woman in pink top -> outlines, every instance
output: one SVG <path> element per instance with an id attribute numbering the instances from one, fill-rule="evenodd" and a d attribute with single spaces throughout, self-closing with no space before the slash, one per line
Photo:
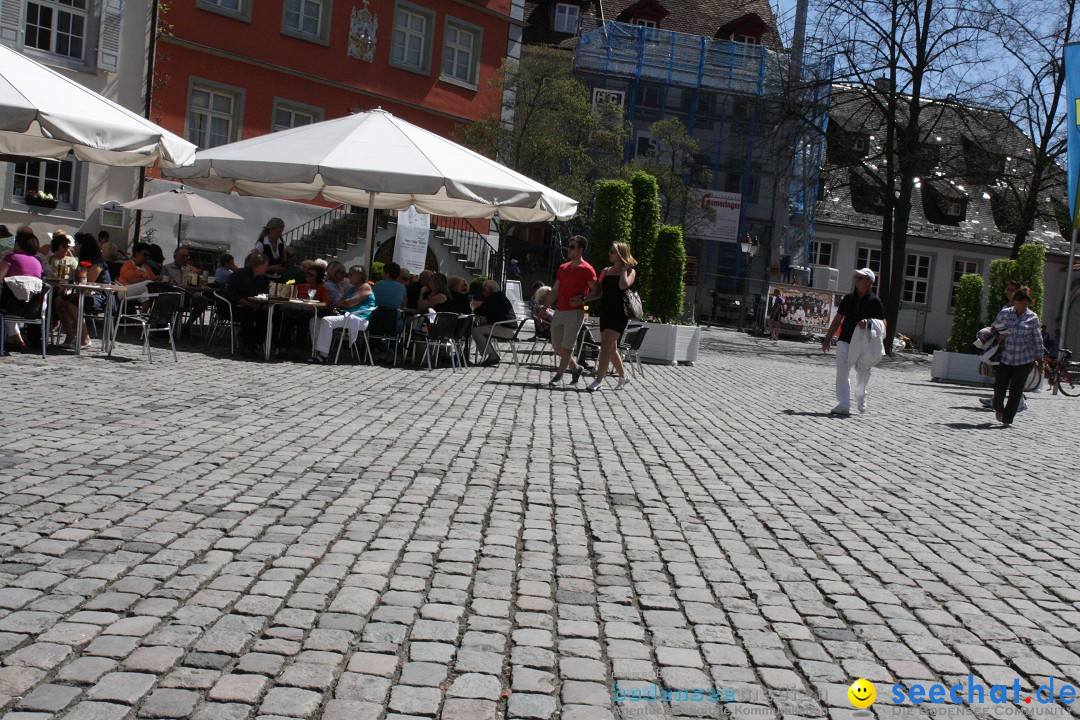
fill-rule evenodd
<path id="1" fill-rule="evenodd" d="M 5 277 L 27 276 L 41 278 L 43 273 L 42 266 L 36 256 L 39 249 L 39 243 L 31 228 L 24 226 L 19 228 L 16 234 L 14 251 L 0 259 L 0 284 Z M 5 343 L 9 346 L 13 344 L 18 349 L 24 348 L 25 344 L 21 337 L 19 326 L 16 322 L 6 321 L 4 331 L 8 333 Z"/>

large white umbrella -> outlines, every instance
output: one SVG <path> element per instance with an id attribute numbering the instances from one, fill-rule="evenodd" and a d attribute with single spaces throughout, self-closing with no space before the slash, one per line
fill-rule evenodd
<path id="1" fill-rule="evenodd" d="M 131 209 L 146 210 L 176 214 L 180 216 L 177 235 L 179 240 L 182 227 L 182 220 L 184 215 L 206 218 L 220 218 L 240 220 L 244 218 L 228 209 L 185 188 L 182 187 L 123 203 L 123 207 Z"/>
<path id="2" fill-rule="evenodd" d="M 329 201 L 368 206 L 367 249 L 371 252 L 373 209 L 404 209 L 414 205 L 418 211 L 453 217 L 492 217 L 497 211 L 502 218 L 515 222 L 533 222 L 570 219 L 576 214 L 578 202 L 469 149 L 378 109 L 270 134 L 201 151 L 191 166 L 165 171 L 164 175 L 204 189 L 302 201 L 321 196 Z"/>
<path id="3" fill-rule="evenodd" d="M 79 160 L 114 166 L 151 166 L 160 161 L 161 167 L 174 167 L 190 162 L 197 148 L 192 144 L 70 79 L 5 46 L 0 46 L 0 155 L 61 159 L 72 151 Z"/>

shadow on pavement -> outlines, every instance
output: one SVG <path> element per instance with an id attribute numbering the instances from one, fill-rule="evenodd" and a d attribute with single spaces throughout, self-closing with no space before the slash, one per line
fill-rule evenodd
<path id="1" fill-rule="evenodd" d="M 1003 429 L 1005 427 L 995 422 L 976 423 L 957 423 L 945 423 L 946 427 L 959 430 L 990 430 Z"/>
<path id="2" fill-rule="evenodd" d="M 832 417 L 841 418 L 846 418 L 850 416 L 836 415 L 826 411 L 822 412 L 796 411 L 794 410 L 788 409 L 781 412 L 781 414 L 792 416 L 819 417 L 823 417 L 828 418 Z"/>

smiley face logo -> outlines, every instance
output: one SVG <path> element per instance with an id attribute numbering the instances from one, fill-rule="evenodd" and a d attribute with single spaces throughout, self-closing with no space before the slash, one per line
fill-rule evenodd
<path id="1" fill-rule="evenodd" d="M 865 679 L 860 678 L 851 685 L 848 690 L 848 698 L 852 705 L 857 708 L 866 708 L 873 704 L 876 699 L 876 689 L 874 685 Z"/>

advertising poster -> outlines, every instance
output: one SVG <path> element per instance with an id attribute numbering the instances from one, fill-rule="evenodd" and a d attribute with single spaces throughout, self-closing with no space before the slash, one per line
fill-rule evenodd
<path id="1" fill-rule="evenodd" d="M 738 237 L 739 222 L 741 211 L 741 194 L 706 190 L 696 190 L 701 208 L 711 208 L 715 214 L 711 221 L 705 220 L 695 232 L 696 236 L 707 240 L 737 243 Z"/>
<path id="2" fill-rule="evenodd" d="M 393 261 L 412 273 L 417 273 L 425 269 L 430 225 L 430 214 L 417 213 L 414 206 L 410 206 L 407 210 L 398 211 L 398 224 L 393 257 Z"/>
<path id="3" fill-rule="evenodd" d="M 824 335 L 832 320 L 843 294 L 816 288 L 773 283 L 769 287 L 769 304 L 766 308 L 764 331 L 768 331 L 768 316 L 772 306 L 773 289 L 778 289 L 784 299 L 786 316 L 781 319 L 781 332 L 815 335 Z"/>

